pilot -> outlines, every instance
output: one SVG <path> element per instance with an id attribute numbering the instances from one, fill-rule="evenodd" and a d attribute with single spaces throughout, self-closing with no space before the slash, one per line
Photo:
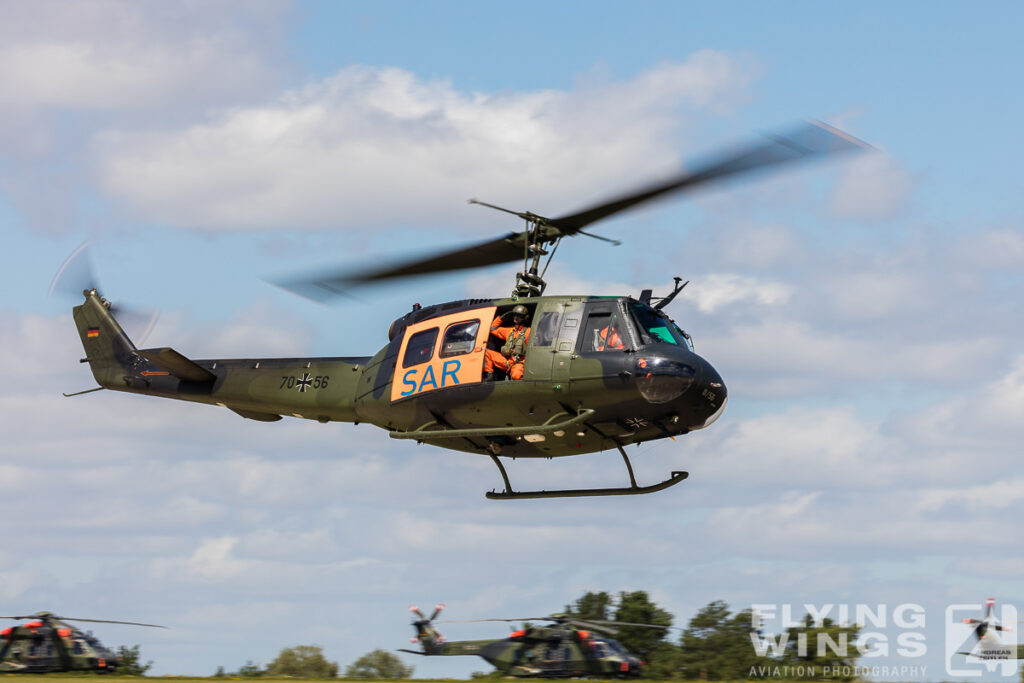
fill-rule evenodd
<path id="1" fill-rule="evenodd" d="M 491 326 L 490 334 L 505 342 L 500 351 L 489 349 L 485 351 L 484 370 L 484 381 L 494 380 L 494 368 L 505 371 L 512 380 L 519 380 L 523 378 L 526 347 L 529 341 L 530 329 L 526 326 L 528 311 L 525 306 L 518 304 L 511 310 L 494 319 Z M 512 320 L 512 326 L 502 326 L 510 315 Z"/>
<path id="2" fill-rule="evenodd" d="M 597 339 L 596 350 L 600 351 L 624 349 L 625 345 L 619 333 L 618 327 L 617 323 L 611 323 L 597 331 Z"/>

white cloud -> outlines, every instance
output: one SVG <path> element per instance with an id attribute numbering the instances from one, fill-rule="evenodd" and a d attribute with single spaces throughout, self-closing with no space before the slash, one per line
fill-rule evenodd
<path id="1" fill-rule="evenodd" d="M 3 3 L 0 12 L 0 103 L 22 107 L 54 106 L 72 109 L 135 110 L 161 106 L 181 107 L 182 101 L 227 101 L 262 90 L 278 71 L 273 59 L 288 5 L 268 2 L 222 3 L 212 7 L 200 2 L 134 3 L 127 5 L 106 0 L 81 4 L 42 0 L 30 3 Z"/>
<path id="2" fill-rule="evenodd" d="M 978 378 L 960 394 L 954 395 L 924 411 L 900 419 L 897 426 L 908 435 L 931 447 L 955 448 L 977 466 L 996 471 L 1016 461 L 1017 449 L 1015 445 L 1024 439 L 1024 424 L 1019 417 L 1024 414 L 1024 356 L 1018 356 L 1009 369 L 1000 376 L 985 381 L 985 376 L 969 375 Z M 979 461 L 979 454 L 986 456 Z"/>
<path id="3" fill-rule="evenodd" d="M 971 487 L 951 489 L 938 489 L 927 491 L 917 502 L 917 508 L 926 512 L 935 512 L 947 506 L 960 507 L 969 510 L 984 508 L 1006 511 L 1018 509 L 1024 502 L 1024 478 L 1008 478 L 1006 479 Z M 991 474 L 999 474 L 997 470 Z"/>
<path id="4" fill-rule="evenodd" d="M 692 285 L 698 309 L 704 313 L 713 313 L 722 307 L 742 301 L 746 301 L 758 306 L 770 306 L 786 302 L 792 294 L 793 288 L 780 282 L 764 281 L 754 277 L 728 273 L 712 273 L 706 275 Z"/>
<path id="5" fill-rule="evenodd" d="M 840 217 L 865 220 L 881 220 L 893 218 L 906 208 L 917 184 L 913 176 L 892 157 L 880 152 L 860 155 L 845 166 L 839 182 L 835 188 L 830 202 L 832 210 Z"/>
<path id="6" fill-rule="evenodd" d="M 448 81 L 423 81 L 403 69 L 349 66 L 330 77 L 281 95 L 273 104 L 232 109 L 201 124 L 164 131 L 109 130 L 96 139 L 95 156 L 107 193 L 149 218 L 208 228 L 295 227 L 364 228 L 411 219 L 420 225 L 443 218 L 449 222 L 468 197 L 475 195 L 511 204 L 529 199 L 531 206 L 563 211 L 566 198 L 587 196 L 598 188 L 648 179 L 652 169 L 667 168 L 679 161 L 680 149 L 665 143 L 678 137 L 681 105 L 716 110 L 733 104 L 748 80 L 739 62 L 721 53 L 702 51 L 680 64 L 662 64 L 627 81 L 590 85 L 581 90 L 489 94 L 460 92 Z"/>

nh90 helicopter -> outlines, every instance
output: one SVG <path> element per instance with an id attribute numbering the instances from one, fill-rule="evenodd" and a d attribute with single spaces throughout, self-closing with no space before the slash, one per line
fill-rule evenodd
<path id="1" fill-rule="evenodd" d="M 44 673 L 78 671 L 115 672 L 120 663 L 119 657 L 92 635 L 65 623 L 69 621 L 121 624 L 160 628 L 165 628 L 157 625 L 132 622 L 60 617 L 48 612 L 39 612 L 33 615 L 0 617 L 0 619 L 28 620 L 26 622 L 0 631 L 0 673 Z"/>
<path id="2" fill-rule="evenodd" d="M 1002 625 L 995 615 L 995 598 L 989 598 L 986 602 L 984 615 L 981 619 L 971 618 L 963 618 L 961 623 L 973 626 L 970 633 L 961 646 L 969 648 L 956 653 L 983 660 L 1011 660 L 1024 658 L 1024 646 L 1016 643 L 1004 643 L 997 632 L 1012 632 L 1012 627 Z"/>
<path id="3" fill-rule="evenodd" d="M 522 619 L 489 619 L 469 620 L 477 622 L 495 621 L 508 622 L 541 621 L 547 624 L 539 626 L 529 625 L 502 639 L 467 641 L 447 641 L 433 626 L 433 622 L 445 606 L 439 603 L 428 619 L 415 605 L 409 608 L 418 617 L 412 622 L 417 634 L 411 642 L 420 644 L 421 650 L 399 650 L 411 654 L 430 656 L 480 656 L 506 676 L 538 678 L 594 677 L 601 678 L 637 678 L 645 664 L 639 657 L 630 653 L 612 637 L 616 632 L 615 625 L 665 629 L 654 625 L 585 620 L 564 614 Z"/>
<path id="4" fill-rule="evenodd" d="M 794 131 L 726 153 L 678 176 L 570 215 L 552 219 L 529 212 L 507 211 L 525 220 L 527 229 L 489 241 L 396 266 L 287 283 L 285 287 L 314 298 L 326 298 L 356 285 L 389 279 L 524 261 L 510 298 L 476 298 L 423 307 L 418 305 L 390 325 L 387 345 L 371 357 L 193 360 L 170 348 L 136 349 L 93 284 L 86 285 L 84 303 L 74 308 L 74 319 L 98 388 L 218 405 L 251 420 L 271 422 L 286 416 L 328 422 L 368 422 L 387 430 L 389 436 L 489 456 L 500 471 L 505 490 L 486 494 L 493 499 L 639 494 L 661 490 L 685 480 L 687 472 L 674 472 L 658 484 L 638 486 L 624 446 L 681 435 L 710 426 L 724 411 L 728 389 L 713 365 L 695 353 L 688 337 L 663 311 L 684 286 L 678 277 L 671 294 L 655 299 L 649 289 L 637 296 L 545 296 L 544 274 L 563 238 L 581 235 L 594 222 L 653 199 L 738 175 L 861 148 L 864 144 L 827 125 L 807 122 Z M 558 457 L 596 452 L 615 448 L 623 457 L 629 477 L 629 486 L 549 491 L 514 491 L 500 457 Z M 513 312 L 521 313 L 529 333 L 512 333 L 519 347 L 491 332 L 515 328 Z M 512 380 L 488 373 L 491 357 L 511 372 Z"/>

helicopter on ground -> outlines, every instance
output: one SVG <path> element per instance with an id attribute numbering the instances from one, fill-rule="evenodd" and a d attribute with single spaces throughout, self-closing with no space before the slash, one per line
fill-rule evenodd
<path id="1" fill-rule="evenodd" d="M 962 618 L 961 623 L 970 625 L 974 627 L 961 647 L 967 647 L 973 637 L 974 642 L 968 651 L 958 651 L 957 654 L 973 657 L 984 660 L 1001 660 L 1020 659 L 1024 654 L 1024 646 L 1013 644 L 1005 644 L 996 632 L 1010 632 L 1012 628 L 1002 625 L 995 615 L 995 598 L 989 598 L 986 602 L 984 615 L 981 619 L 969 618 Z"/>
<path id="2" fill-rule="evenodd" d="M 726 153 L 674 177 L 580 211 L 554 219 L 470 200 L 515 215 L 527 222 L 525 230 L 435 256 L 355 273 L 331 274 L 280 284 L 310 298 L 327 298 L 357 285 L 404 277 L 523 261 L 511 297 L 470 299 L 414 308 L 391 323 L 387 345 L 372 356 L 315 358 L 193 360 L 169 347 L 140 349 L 128 338 L 91 276 L 83 291 L 86 300 L 72 311 L 97 387 L 68 396 L 108 389 L 217 405 L 253 421 L 273 422 L 286 416 L 319 421 L 369 422 L 388 431 L 391 437 L 489 456 L 504 479 L 504 491 L 485 494 L 492 499 L 641 494 L 662 490 L 683 481 L 689 474 L 677 470 L 658 484 L 638 486 L 625 446 L 706 429 L 720 417 L 727 403 L 727 388 L 714 366 L 694 352 L 690 337 L 663 310 L 685 286 L 678 277 L 670 294 L 658 298 L 648 289 L 637 296 L 545 296 L 544 275 L 562 239 L 582 235 L 613 241 L 584 231 L 592 223 L 650 200 L 730 177 L 863 148 L 865 144 L 823 123 L 807 122 L 791 132 Z M 514 491 L 500 458 L 552 458 L 614 449 L 624 458 L 629 486 L 547 491 Z M 484 374 L 492 354 L 501 354 L 513 380 L 498 371 Z M 518 348 L 502 342 L 491 329 L 517 329 Z M 525 324 L 514 328 L 515 313 Z"/>
<path id="3" fill-rule="evenodd" d="M 417 635 L 411 642 L 420 644 L 421 650 L 402 649 L 398 651 L 425 656 L 449 656 L 478 655 L 507 676 L 539 678 L 591 677 L 606 678 L 637 678 L 646 664 L 615 640 L 616 626 L 626 626 L 665 629 L 661 626 L 582 619 L 568 613 L 520 619 L 489 619 L 467 620 L 473 622 L 545 622 L 545 625 L 527 625 L 502 639 L 467 641 L 447 641 L 433 626 L 433 622 L 444 608 L 444 603 L 437 605 L 428 618 L 413 604 L 410 609 L 416 617 L 412 623 Z"/>
<path id="4" fill-rule="evenodd" d="M 9 627 L 0 631 L 0 673 L 44 673 L 78 671 L 115 672 L 120 663 L 117 654 L 103 645 L 95 636 L 69 625 L 66 621 L 121 624 L 160 628 L 164 626 L 133 622 L 61 617 L 45 611 L 33 615 L 0 617 L 28 622 Z"/>

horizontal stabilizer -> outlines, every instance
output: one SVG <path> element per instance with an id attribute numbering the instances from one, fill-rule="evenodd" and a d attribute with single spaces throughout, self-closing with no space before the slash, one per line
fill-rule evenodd
<path id="1" fill-rule="evenodd" d="M 168 347 L 138 350 L 138 354 L 182 380 L 192 382 L 203 383 L 216 381 L 216 375 L 202 367 L 176 351 Z"/>
<path id="2" fill-rule="evenodd" d="M 281 415 L 274 413 L 261 412 L 229 407 L 229 409 L 246 419 L 265 422 L 274 422 L 282 419 Z"/>

